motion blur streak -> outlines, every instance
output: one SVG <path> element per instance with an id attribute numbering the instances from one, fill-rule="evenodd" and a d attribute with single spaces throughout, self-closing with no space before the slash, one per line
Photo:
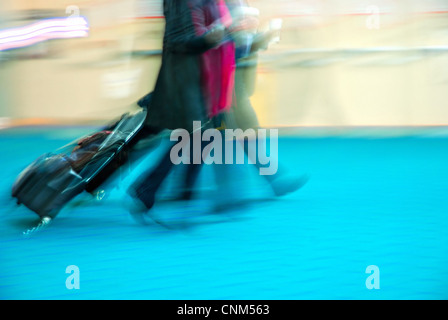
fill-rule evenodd
<path id="1" fill-rule="evenodd" d="M 277 40 L 259 53 L 255 63 L 238 64 L 239 83 L 255 83 L 237 88 L 248 94 L 260 127 L 278 130 L 278 166 L 288 177 L 309 174 L 310 180 L 302 189 L 278 199 L 264 178 L 248 165 L 204 166 L 195 185 L 193 200 L 183 201 L 179 182 L 186 173 L 178 166 L 162 184 L 151 214 L 178 229 L 169 229 L 149 219 L 144 227 L 135 222 L 126 206 L 127 191 L 146 171 L 156 165 L 170 147 L 169 134 L 137 144 L 128 155 L 128 161 L 113 172 L 111 179 L 91 194 L 84 192 L 65 205 L 49 227 L 25 238 L 23 232 L 33 228 L 40 218 L 23 204 L 19 207 L 11 196 L 11 188 L 21 171 L 42 155 L 98 131 L 127 113 L 142 111 L 135 103 L 154 88 L 161 62 L 165 24 L 161 0 L 0 0 L 0 162 L 0 299 L 388 299 L 448 299 L 448 0 L 246 0 L 259 11 L 259 32 L 280 26 Z M 79 266 L 81 290 L 67 290 L 67 266 Z M 381 288 L 369 290 L 366 284 L 368 266 L 377 266 L 381 271 Z M 50 38 L 88 34 L 76 39 L 43 40 Z M 242 68 L 250 66 L 254 72 L 240 73 Z M 221 129 L 232 128 L 223 122 Z"/>
<path id="2" fill-rule="evenodd" d="M 76 18 L 51 19 L 45 20 L 26 26 L 18 28 L 8 29 L 0 31 L 0 51 L 10 49 L 23 47 L 35 44 L 49 39 L 87 37 L 89 28 L 86 19 L 82 17 L 74 17 Z"/>

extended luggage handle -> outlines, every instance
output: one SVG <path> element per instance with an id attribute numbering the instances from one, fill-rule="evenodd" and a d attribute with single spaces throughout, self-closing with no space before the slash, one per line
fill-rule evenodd
<path id="1" fill-rule="evenodd" d="M 109 164 L 115 154 L 119 153 L 130 139 L 135 136 L 142 126 L 146 117 L 147 111 L 148 110 L 144 109 L 132 117 L 141 116 L 138 122 L 133 124 L 133 129 L 127 134 L 126 126 L 129 122 L 123 121 L 127 118 L 131 118 L 129 114 L 125 114 L 120 121 L 117 126 L 113 131 L 106 139 L 98 150 L 97 154 L 92 158 L 90 162 L 93 162 L 97 158 L 104 155 L 105 151 L 109 148 L 117 143 L 121 144 L 103 163 L 100 167 L 95 170 L 90 176 L 86 178 L 85 183 L 88 184 L 105 166 Z M 123 133 L 127 136 L 123 139 Z M 116 141 L 111 140 L 116 138 Z M 121 128 L 125 128 L 124 130 Z"/>

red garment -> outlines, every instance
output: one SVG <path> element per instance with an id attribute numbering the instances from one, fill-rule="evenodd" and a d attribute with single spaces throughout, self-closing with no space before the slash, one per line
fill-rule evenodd
<path id="1" fill-rule="evenodd" d="M 201 55 L 201 63 L 202 87 L 206 101 L 207 111 L 210 118 L 218 114 L 231 108 L 234 88 L 234 75 L 236 66 L 235 61 L 235 46 L 234 42 L 229 40 L 219 45 L 219 47 L 213 48 Z M 208 5 L 204 6 L 204 13 L 201 18 L 205 18 L 205 21 L 198 21 L 198 16 L 193 15 L 193 22 L 198 36 L 203 35 L 207 30 L 200 26 L 209 26 L 217 20 L 221 20 L 221 22 L 227 26 L 231 24 L 231 15 L 224 0 L 210 1 Z"/>

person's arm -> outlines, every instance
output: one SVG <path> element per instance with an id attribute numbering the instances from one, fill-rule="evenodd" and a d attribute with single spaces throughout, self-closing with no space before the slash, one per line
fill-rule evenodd
<path id="1" fill-rule="evenodd" d="M 268 32 L 257 33 L 254 38 L 253 41 L 251 48 L 251 53 L 253 53 L 262 50 L 267 50 L 270 42 L 276 36 L 275 32 L 270 31 L 266 31 Z"/>
<path id="2" fill-rule="evenodd" d="M 170 51 L 175 53 L 194 54 L 200 54 L 218 45 L 224 36 L 224 31 L 217 27 L 211 29 L 205 25 L 205 9 L 201 1 L 197 0 L 169 0 L 169 8 L 165 8 L 166 23 L 165 42 L 165 48 Z"/>

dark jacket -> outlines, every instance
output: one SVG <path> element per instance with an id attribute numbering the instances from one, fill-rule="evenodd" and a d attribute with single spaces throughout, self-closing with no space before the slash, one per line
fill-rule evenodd
<path id="1" fill-rule="evenodd" d="M 195 16 L 203 16 L 205 12 L 204 4 L 209 0 L 164 0 L 164 12 L 166 24 L 163 42 L 162 64 L 148 108 L 148 115 L 146 121 L 147 126 L 159 129 L 176 129 L 181 128 L 192 131 L 193 121 L 200 121 L 204 124 L 208 121 L 204 97 L 201 86 L 201 75 L 200 62 L 201 54 L 212 48 L 214 44 L 208 44 L 205 39 L 205 33 L 200 36 L 196 34 L 195 27 L 193 20 Z"/>

